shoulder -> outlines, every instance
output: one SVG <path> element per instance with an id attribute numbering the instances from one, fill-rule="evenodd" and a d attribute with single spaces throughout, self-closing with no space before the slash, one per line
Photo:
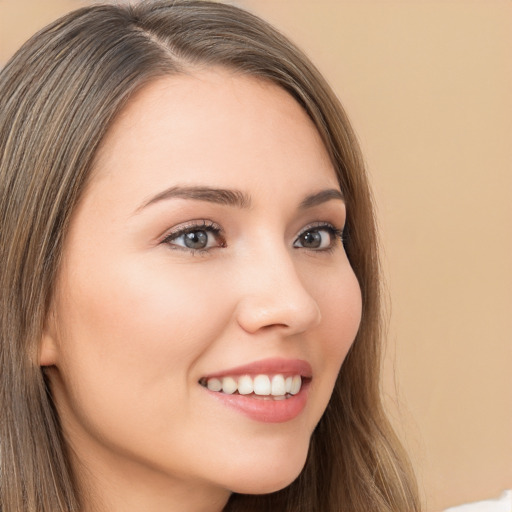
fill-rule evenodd
<path id="1" fill-rule="evenodd" d="M 443 512 L 512 512 L 512 490 L 508 490 L 503 492 L 503 493 L 499 499 L 489 500 L 482 501 L 449 508 Z"/>

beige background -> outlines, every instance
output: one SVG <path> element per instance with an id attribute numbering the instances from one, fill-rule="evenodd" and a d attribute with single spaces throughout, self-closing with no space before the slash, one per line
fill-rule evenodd
<path id="1" fill-rule="evenodd" d="M 512 200 L 512 2 L 508 0 L 239 0 L 235 1 L 274 23 L 301 45 L 319 66 L 343 101 L 360 138 L 374 184 L 379 211 L 391 314 L 385 388 L 394 419 L 409 447 L 420 481 L 428 511 L 436 511 L 455 504 L 498 496 L 502 489 L 512 488 Z M 84 4 L 78 0 L 0 0 L 0 64 L 33 32 L 62 12 Z"/>

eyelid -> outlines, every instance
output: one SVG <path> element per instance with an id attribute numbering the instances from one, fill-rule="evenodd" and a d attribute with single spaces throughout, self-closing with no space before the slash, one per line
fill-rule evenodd
<path id="1" fill-rule="evenodd" d="M 184 251 L 192 253 L 207 253 L 213 249 L 226 247 L 227 245 L 223 235 L 223 230 L 220 225 L 210 220 L 200 219 L 186 222 L 175 226 L 162 237 L 160 244 L 168 245 L 171 249 Z M 323 252 L 333 250 L 339 242 L 343 243 L 343 230 L 336 227 L 333 223 L 326 221 L 316 221 L 305 226 L 299 231 L 294 239 L 293 244 L 294 248 L 301 248 L 309 250 L 313 252 Z M 179 244 L 173 242 L 180 237 L 186 234 L 196 231 L 205 231 L 212 234 L 215 237 L 216 245 L 199 248 L 192 248 Z M 296 245 L 301 235 L 308 231 L 323 231 L 329 231 L 332 237 L 331 243 L 328 247 L 320 248 L 309 248 Z"/>
<path id="2" fill-rule="evenodd" d="M 341 229 L 336 227 L 332 222 L 324 221 L 316 221 L 305 226 L 298 232 L 297 237 L 298 237 L 305 232 L 309 230 L 321 230 L 322 228 L 331 230 L 337 234 L 341 235 L 343 232 L 343 226 Z"/>
<path id="3" fill-rule="evenodd" d="M 295 245 L 299 239 L 301 235 L 308 231 L 320 231 L 325 230 L 330 231 L 333 237 L 332 242 L 329 247 L 321 249 L 314 249 L 305 247 L 303 248 L 315 252 L 323 252 L 335 249 L 336 242 L 344 243 L 343 236 L 343 228 L 340 229 L 330 222 L 322 221 L 318 221 L 307 225 L 301 229 L 294 239 L 293 246 L 296 248 L 302 248 Z"/>
<path id="4" fill-rule="evenodd" d="M 173 249 L 186 251 L 194 253 L 199 252 L 206 252 L 216 247 L 210 247 L 202 249 L 194 249 L 171 243 L 172 242 L 181 236 L 190 232 L 197 231 L 206 231 L 213 234 L 216 237 L 222 237 L 223 230 L 220 225 L 212 221 L 204 219 L 199 220 L 194 220 L 185 222 L 174 227 L 163 236 L 160 243 L 162 244 L 166 244 Z M 223 240 L 217 247 L 225 247 L 225 241 Z"/>

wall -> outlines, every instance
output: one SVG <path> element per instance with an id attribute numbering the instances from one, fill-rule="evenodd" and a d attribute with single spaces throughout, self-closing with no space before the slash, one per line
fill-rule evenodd
<path id="1" fill-rule="evenodd" d="M 373 180 L 380 217 L 385 268 L 391 316 L 385 374 L 385 389 L 394 421 L 408 445 L 424 491 L 428 511 L 435 511 L 454 504 L 497 496 L 501 490 L 512 487 L 512 183 L 512 3 L 506 0 L 316 0 L 241 0 L 235 1 L 274 23 L 301 45 L 319 66 L 341 98 L 358 132 Z M 0 0 L 0 63 L 5 61 L 18 45 L 36 29 L 66 10 L 82 5 L 78 0 Z"/>

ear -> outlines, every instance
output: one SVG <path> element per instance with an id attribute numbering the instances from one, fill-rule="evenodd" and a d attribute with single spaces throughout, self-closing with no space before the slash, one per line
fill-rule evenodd
<path id="1" fill-rule="evenodd" d="M 55 317 L 51 309 L 50 310 L 39 346 L 39 366 L 52 366 L 57 365 L 58 361 L 59 350 Z"/>

